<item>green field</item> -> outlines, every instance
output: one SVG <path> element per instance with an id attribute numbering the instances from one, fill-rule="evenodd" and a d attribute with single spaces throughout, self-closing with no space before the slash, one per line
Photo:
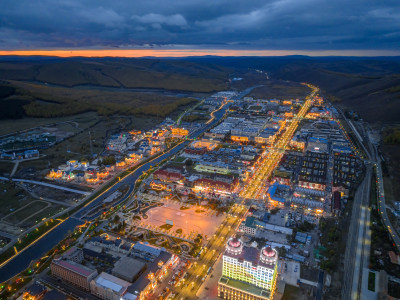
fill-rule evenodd
<path id="1" fill-rule="evenodd" d="M 20 131 L 25 130 L 36 127 L 41 126 L 51 125 L 56 123 L 67 122 L 65 121 L 78 122 L 80 125 L 80 127 L 84 127 L 86 123 L 90 123 L 92 119 L 97 117 L 97 114 L 93 112 L 87 112 L 89 113 L 78 114 L 74 116 L 70 116 L 53 118 L 31 118 L 27 117 L 20 119 L 15 120 L 13 119 L 6 119 L 0 120 L 0 135 L 2 135 Z M 68 127 L 72 127 L 69 124 Z M 70 131 L 73 128 L 69 128 Z M 56 125 L 59 126 L 64 126 L 62 125 Z"/>
<path id="2" fill-rule="evenodd" d="M 249 96 L 256 98 L 267 99 L 277 98 L 278 99 L 297 99 L 295 98 L 303 99 L 309 94 L 310 90 L 309 88 L 305 86 L 298 83 L 281 81 L 272 80 L 268 80 L 260 87 L 256 88 L 251 92 Z"/>
<path id="3" fill-rule="evenodd" d="M 48 218 L 59 212 L 61 212 L 60 211 L 62 207 L 61 205 L 53 205 L 50 207 L 46 208 L 39 213 L 24 221 L 24 225 L 28 226 L 32 226 L 40 222 L 44 218 Z"/>
<path id="4" fill-rule="evenodd" d="M 38 81 L 71 87 L 78 85 L 93 85 L 113 87 L 144 88 L 152 88 L 172 90 L 200 92 L 211 92 L 217 90 L 225 89 L 229 70 L 229 68 L 214 66 L 210 66 L 206 64 L 185 61 L 150 59 L 113 59 L 111 58 L 98 61 L 90 60 L 73 61 L 61 59 L 46 63 L 38 62 L 4 62 L 0 63 L 0 79 L 6 80 L 33 81 Z"/>
<path id="5" fill-rule="evenodd" d="M 11 162 L 1 161 L 0 164 L 0 175 L 7 176 L 10 174 L 13 168 L 14 164 Z"/>
<path id="6" fill-rule="evenodd" d="M 25 114 L 32 117 L 60 117 L 92 111 L 94 111 L 101 115 L 112 115 L 118 113 L 128 115 L 136 115 L 141 114 L 159 116 L 163 117 L 170 113 L 180 106 L 185 105 L 196 100 L 189 98 L 183 98 L 153 93 L 143 93 L 135 91 L 125 90 L 105 90 L 100 87 L 83 87 L 78 89 L 25 82 L 10 80 L 9 83 L 18 89 L 15 95 L 2 100 L 12 102 L 17 97 L 23 97 L 26 103 L 22 108 Z"/>
<path id="7" fill-rule="evenodd" d="M 11 223 L 18 223 L 32 215 L 47 207 L 48 203 L 41 201 L 34 200 L 26 206 L 22 208 L 21 208 L 13 213 L 8 215 L 4 220 Z"/>
<path id="8" fill-rule="evenodd" d="M 184 106 L 195 100 L 190 96 L 196 97 L 200 93 L 208 93 L 227 89 L 229 69 L 190 62 L 168 60 L 122 59 L 96 62 L 92 60 L 72 61 L 59 59 L 48 63 L 37 62 L 0 62 L 0 118 L 19 118 L 23 116 L 38 117 L 59 117 L 70 116 L 85 112 L 94 111 L 101 115 L 112 115 L 116 114 L 133 115 L 147 115 L 163 117 L 171 113 L 179 107 Z"/>
<path id="9" fill-rule="evenodd" d="M 0 181 L 0 216 L 4 217 L 6 215 L 18 209 L 32 201 L 32 200 L 23 189 L 17 187 L 13 184 L 6 182 Z"/>

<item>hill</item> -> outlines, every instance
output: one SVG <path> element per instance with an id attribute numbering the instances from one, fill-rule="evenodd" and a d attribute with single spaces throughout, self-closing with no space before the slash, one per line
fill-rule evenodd
<path id="1" fill-rule="evenodd" d="M 82 59 L 78 60 L 58 59 L 40 61 L 36 60 L 6 61 L 0 62 L 0 80 L 11 80 L 49 83 L 69 87 L 85 85 L 132 88 L 149 88 L 196 92 L 210 92 L 222 90 L 227 88 L 229 69 L 216 66 L 209 66 L 205 64 L 185 61 L 150 59 L 117 59 L 113 58 L 105 59 Z"/>
<path id="2" fill-rule="evenodd" d="M 309 82 L 319 86 L 329 98 L 337 102 L 336 104 L 358 112 L 365 119 L 371 122 L 380 122 L 387 123 L 400 122 L 400 80 L 400 57 L 322 57 L 288 56 L 286 57 L 210 57 L 186 58 L 192 61 L 219 65 L 224 67 L 234 68 L 236 72 L 248 73 L 249 68 L 265 71 L 271 78 L 301 82 Z M 255 81 L 258 85 L 261 81 Z"/>

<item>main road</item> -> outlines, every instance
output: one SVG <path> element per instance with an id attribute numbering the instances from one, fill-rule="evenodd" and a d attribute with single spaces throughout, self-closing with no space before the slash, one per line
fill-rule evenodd
<path id="1" fill-rule="evenodd" d="M 377 203 L 379 212 L 383 222 L 394 244 L 400 252 L 400 239 L 398 234 L 393 228 L 387 213 L 385 199 L 381 161 L 376 146 L 371 143 L 368 139 L 365 142 L 367 146 L 366 148 L 361 137 L 356 131 L 355 135 L 368 158 L 366 168 L 366 175 L 364 180 L 358 189 L 354 199 L 351 224 L 350 224 L 345 256 L 344 262 L 345 266 L 344 283 L 342 289 L 342 299 L 352 299 L 356 300 L 362 298 L 362 292 L 363 268 L 368 268 L 368 260 L 369 254 L 364 251 L 369 251 L 371 242 L 370 237 L 367 233 L 369 225 L 369 218 L 370 212 L 368 208 L 369 204 L 370 187 L 372 171 L 371 168 L 371 163 L 376 166 Z M 342 111 L 338 109 L 347 123 L 351 124 Z M 350 126 L 354 132 L 355 126 Z"/>
<path id="2" fill-rule="evenodd" d="M 251 184 L 248 184 L 244 190 L 239 194 L 243 198 L 257 198 L 258 193 L 261 189 L 261 187 L 272 173 L 272 172 L 281 159 L 283 155 L 283 151 L 280 149 L 285 149 L 287 145 L 291 139 L 297 128 L 301 119 L 305 117 L 305 116 L 312 104 L 314 96 L 318 92 L 319 88 L 309 85 L 308 85 L 312 90 L 311 94 L 307 98 L 297 115 L 291 122 L 281 137 L 277 141 L 266 156 L 260 158 L 260 161 L 257 163 L 259 166 L 251 179 Z"/>
<path id="3" fill-rule="evenodd" d="M 217 260 L 220 255 L 224 250 L 227 241 L 236 231 L 247 212 L 248 208 L 243 204 L 246 199 L 254 197 L 257 193 L 263 182 L 271 173 L 276 165 L 279 161 L 282 155 L 280 150 L 269 152 L 269 156 L 260 160 L 258 170 L 254 172 L 259 175 L 254 176 L 247 182 L 246 187 L 240 194 L 242 200 L 240 205 L 236 205 L 228 212 L 226 217 L 203 251 L 199 259 L 194 266 L 192 266 L 188 272 L 189 275 L 182 288 L 176 290 L 176 299 L 194 299 L 196 294 L 209 270 Z M 312 99 L 318 91 L 318 88 L 311 86 L 312 90 L 296 117 L 283 135 L 280 137 L 275 145 L 276 149 L 280 149 L 285 148 L 297 128 L 299 122 L 306 114 L 312 103 Z"/>
<path id="4" fill-rule="evenodd" d="M 188 140 L 183 142 L 141 166 L 109 188 L 62 223 L 38 240 L 28 248 L 22 251 L 10 260 L 0 268 L 0 282 L 4 282 L 17 274 L 27 268 L 32 260 L 37 260 L 59 243 L 71 231 L 77 226 L 85 223 L 81 218 L 87 214 L 92 209 L 103 201 L 121 187 L 125 185 L 129 185 L 129 190 L 122 199 L 120 199 L 116 205 L 126 200 L 133 192 L 136 180 L 153 165 L 176 154 L 189 144 L 191 139 L 195 139 L 218 123 L 225 115 L 231 103 L 229 102 L 215 112 L 213 121 L 205 125 L 198 130 L 192 133 L 188 136 Z M 239 100 L 256 87 L 250 87 L 231 99 L 234 100 Z"/>

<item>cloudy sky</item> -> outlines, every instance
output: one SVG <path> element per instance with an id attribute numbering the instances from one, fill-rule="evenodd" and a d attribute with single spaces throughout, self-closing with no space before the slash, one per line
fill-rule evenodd
<path id="1" fill-rule="evenodd" d="M 173 49 L 218 49 L 263 50 L 357 50 L 380 51 L 400 51 L 400 0 L 394 0 L 241 0 L 126 0 L 1 0 L 0 19 L 0 50 L 61 49 L 130 49 L 134 48 Z"/>

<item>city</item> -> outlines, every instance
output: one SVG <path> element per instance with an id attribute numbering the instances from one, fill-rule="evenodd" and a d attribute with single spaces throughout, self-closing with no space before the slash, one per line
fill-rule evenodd
<path id="1" fill-rule="evenodd" d="M 399 1 L 301 1 L 287 0 L 153 1 L 3 0 L 0 20 L 0 300 L 369 300 L 400 299 L 400 66 Z"/>
<path id="2" fill-rule="evenodd" d="M 309 93 L 302 99 L 257 99 L 247 96 L 255 87 L 247 89 L 242 92 L 230 91 L 219 92 L 183 112 L 176 121 L 168 118 L 146 133 L 136 129 L 109 136 L 102 157 L 91 161 L 70 160 L 45 175 L 49 183 L 19 179 L 20 184 L 37 193 L 48 185 L 57 189 L 79 192 L 71 186 L 94 187 L 95 194 L 85 192 L 49 220 L 56 223 L 54 228 L 72 221 L 73 234 L 61 241 L 34 265 L 16 275 L 9 283 L 8 292 L 17 291 L 27 274 L 33 272 L 35 281 L 23 294 L 24 298 L 45 294 L 47 290 L 74 298 L 101 299 L 237 299 L 279 299 L 284 295 L 285 285 L 300 286 L 303 293 L 312 293 L 320 300 L 326 288 L 334 282 L 329 273 L 337 257 L 331 253 L 336 246 L 331 242 L 338 238 L 334 232 L 339 217 L 347 211 L 349 198 L 360 199 L 360 207 L 353 205 L 353 210 L 363 210 L 350 226 L 356 237 L 348 236 L 348 244 L 362 253 L 369 244 L 358 238 L 366 228 L 365 196 L 358 193 L 370 193 L 371 166 L 376 160 L 369 151 L 351 138 L 341 123 L 353 124 L 321 96 L 318 87 L 304 83 Z M 368 279 L 354 256 L 350 261 L 343 293 L 364 295 Z M 184 121 L 201 112 L 203 121 Z M 15 253 L 1 265 L 7 265 L 19 254 L 14 245 Z M 41 154 L 37 150 L 31 158 L 39 158 Z M 11 161 L 20 154 L 12 151 Z"/>

